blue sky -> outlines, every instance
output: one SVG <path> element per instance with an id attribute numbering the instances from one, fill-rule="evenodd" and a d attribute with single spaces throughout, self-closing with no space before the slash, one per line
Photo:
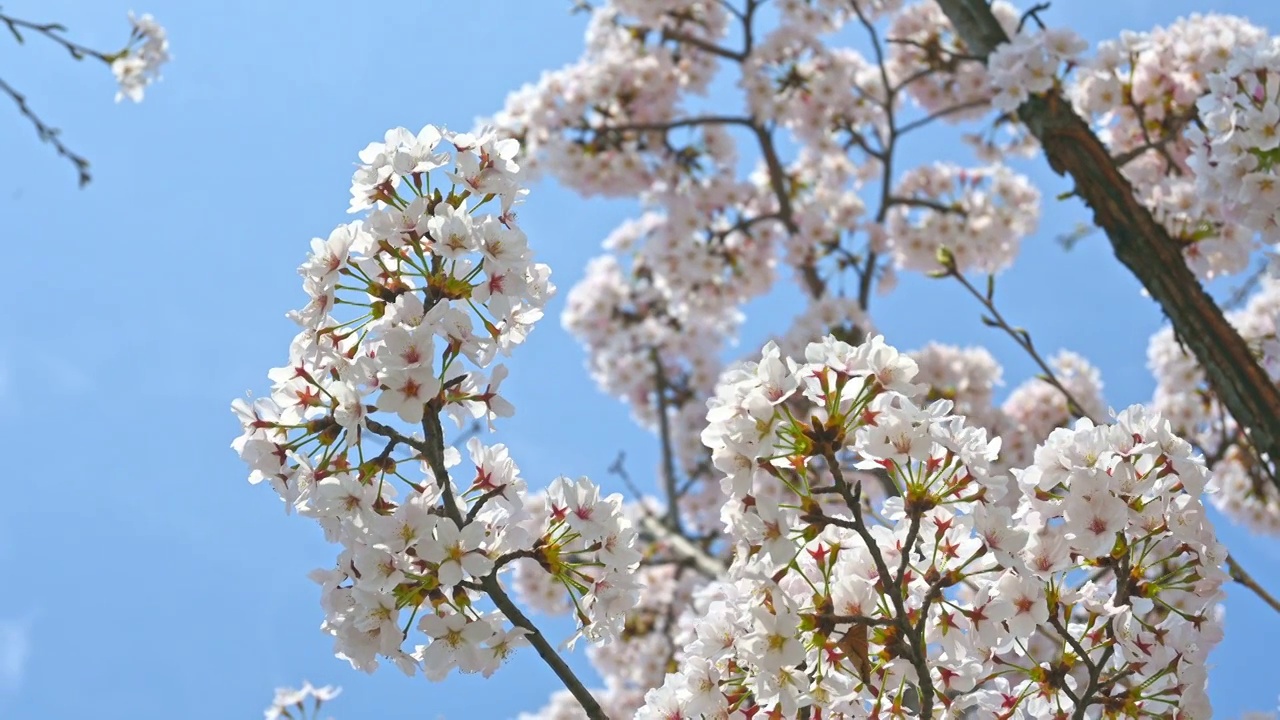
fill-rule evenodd
<path id="1" fill-rule="evenodd" d="M 556 684 L 532 653 L 522 654 L 490 682 L 460 677 L 439 686 L 388 671 L 367 677 L 333 658 L 308 570 L 331 564 L 334 552 L 309 522 L 286 516 L 267 488 L 250 486 L 228 443 L 237 431 L 229 400 L 267 387 L 265 371 L 283 361 L 293 329 L 283 314 L 302 300 L 295 270 L 312 239 L 344 220 L 355 153 L 390 127 L 433 123 L 463 129 L 500 106 L 507 91 L 579 55 L 583 21 L 558 0 L 395 3 L 153 0 L 135 10 L 152 13 L 169 29 L 174 60 L 142 105 L 113 105 L 114 84 L 105 66 L 73 61 L 36 37 L 20 48 L 0 37 L 2 75 L 93 164 L 94 184 L 77 191 L 73 170 L 37 141 L 28 123 L 0 101 L 0 137 L 6 138 L 0 197 L 10 269 L 0 291 L 8 323 L 0 343 L 0 433 L 9 447 L 5 502 L 0 505 L 0 717 L 21 720 L 57 718 L 222 720 L 258 716 L 276 686 L 309 680 L 346 687 L 332 709 L 338 717 L 502 718 L 539 707 Z M 507 389 L 519 412 L 498 429 L 532 484 L 565 473 L 603 478 L 620 448 L 637 476 L 656 466 L 653 439 L 631 425 L 626 408 L 600 394 L 582 370 L 583 353 L 557 323 L 564 296 L 605 235 L 635 208 L 626 202 L 584 201 L 550 183 L 540 183 L 522 212 L 522 223 L 563 293 L 512 365 Z M 1144 348 L 1161 315 L 1096 236 L 1067 254 L 1051 239 L 1086 217 L 1077 205 L 1051 200 L 1067 186 L 1038 161 L 1026 166 L 1047 197 L 1042 229 L 998 287 L 1002 308 L 1048 352 L 1069 347 L 1101 367 L 1109 400 L 1118 407 L 1150 398 Z M 980 324 L 978 308 L 955 286 L 906 277 L 898 293 L 875 301 L 873 316 L 895 345 L 912 349 L 931 339 L 987 345 L 1004 363 L 1010 387 L 1033 372 L 1004 337 Z M 1276 706 L 1280 677 L 1272 653 L 1280 619 L 1234 586 L 1227 602 L 1227 639 L 1213 656 L 1212 693 L 1220 717 Z M 1092 40 L 1164 23 L 1204 5 L 1186 0 L 1095 2 L 1059 2 L 1045 19 L 1075 27 Z M 126 4 L 69 0 L 14 0 L 4 10 L 25 19 L 62 21 L 81 42 L 108 51 L 127 37 Z M 1280 588 L 1280 544 L 1223 525 L 1223 539 L 1259 580 Z M 755 323 L 742 345 L 756 343 L 800 309 L 785 291 L 748 309 Z M 1214 3 L 1214 8 L 1280 28 L 1280 5 L 1258 0 Z M 923 135 L 906 162 L 930 160 L 951 136 Z"/>

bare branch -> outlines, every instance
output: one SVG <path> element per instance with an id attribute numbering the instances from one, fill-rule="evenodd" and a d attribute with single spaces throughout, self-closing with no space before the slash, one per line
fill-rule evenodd
<path id="1" fill-rule="evenodd" d="M 899 136 L 920 128 L 936 120 L 964 111 L 984 106 L 989 103 L 985 100 L 975 100 L 951 106 L 904 124 L 896 130 Z"/>
<path id="2" fill-rule="evenodd" d="M 27 105 L 25 96 L 18 92 L 4 80 L 0 79 L 0 89 L 12 99 L 18 107 L 20 113 L 32 123 L 40 139 L 53 146 L 57 154 L 69 160 L 77 169 L 79 186 L 83 187 L 89 183 L 91 179 L 88 160 L 69 149 L 60 139 L 60 130 L 49 126 Z"/>
<path id="3" fill-rule="evenodd" d="M 79 44 L 64 37 L 65 27 L 57 23 L 36 23 L 16 18 L 0 13 L 0 22 L 6 25 L 13 36 L 20 43 L 25 43 L 21 30 L 33 31 L 46 37 L 68 51 L 74 59 L 81 60 L 87 57 L 92 57 L 103 61 L 109 64 L 114 59 L 101 52 Z"/>
<path id="4" fill-rule="evenodd" d="M 1264 588 L 1248 573 L 1242 568 L 1233 556 L 1228 555 L 1226 562 L 1230 577 L 1236 582 L 1244 586 L 1253 592 L 1266 604 L 1276 611 L 1280 613 L 1280 602 Z"/>
<path id="5" fill-rule="evenodd" d="M 1066 400 L 1069 412 L 1078 417 L 1088 417 L 1095 422 L 1100 422 L 1099 418 L 1092 418 L 1079 402 L 1058 378 L 1053 370 L 1035 348 L 1029 333 L 1025 329 L 1012 326 L 1003 316 L 995 305 L 990 284 L 988 293 L 980 292 L 956 267 L 953 260 L 946 267 L 945 277 L 953 277 L 974 297 L 981 303 L 989 315 L 983 317 L 983 323 L 1002 330 L 1022 348 L 1044 373 L 1042 379 L 1057 389 Z"/>

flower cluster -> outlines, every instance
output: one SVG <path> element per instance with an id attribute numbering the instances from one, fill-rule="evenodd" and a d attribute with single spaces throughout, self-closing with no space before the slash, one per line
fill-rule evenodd
<path id="1" fill-rule="evenodd" d="M 1228 217 L 1223 204 L 1230 199 L 1197 189 L 1199 170 L 1192 170 L 1198 99 L 1209 90 L 1208 79 L 1225 70 L 1229 59 L 1238 52 L 1247 54 L 1267 37 L 1265 31 L 1241 18 L 1213 14 L 1195 15 L 1147 32 L 1124 33 L 1120 38 L 1100 43 L 1093 56 L 1082 61 L 1067 91 L 1078 111 L 1091 118 L 1126 178 L 1134 185 L 1135 192 L 1172 237 L 1184 245 L 1183 255 L 1199 277 L 1207 279 L 1244 270 L 1255 247 L 1254 236 Z"/>
<path id="2" fill-rule="evenodd" d="M 1167 422 L 1134 406 L 1103 427 L 1082 419 L 1075 428 L 1055 430 L 1014 484 L 991 468 L 1000 444 L 952 414 L 949 400 L 917 405 L 916 364 L 875 337 L 857 348 L 829 337 L 808 347 L 804 363 L 782 357 L 775 346 L 728 374 L 710 407 L 705 438 L 731 498 L 723 511 L 736 551 L 726 580 L 707 587 L 680 656 L 680 668 L 649 694 L 639 717 L 748 717 L 761 712 L 791 717 L 806 706 L 826 717 L 895 716 L 914 703 L 921 718 L 970 712 L 1011 718 L 1068 717 L 1077 706 L 1121 708 L 1126 716 L 1208 717 L 1203 658 L 1221 634 L 1212 608 L 1220 596 L 1223 555 L 1198 499 L 1209 475 L 1188 444 L 1172 435 Z M 896 490 L 875 512 L 845 468 L 879 472 Z M 787 506 L 756 499 L 756 487 L 778 481 L 788 484 L 799 500 Z M 1017 494 L 1015 509 L 997 503 L 1007 491 Z M 786 406 L 794 397 L 806 406 L 802 414 Z"/>
<path id="3" fill-rule="evenodd" d="M 315 687 L 309 682 L 305 682 L 301 688 L 278 688 L 271 706 L 264 712 L 265 720 L 305 720 L 309 717 L 313 720 L 319 720 L 319 712 L 322 704 L 340 695 L 342 689 L 331 686 Z M 308 705 L 307 699 L 312 700 Z"/>
<path id="4" fill-rule="evenodd" d="M 890 46 L 885 69 L 895 77 L 914 80 L 904 84 L 905 91 L 927 113 L 943 113 L 950 122 L 979 118 L 988 113 L 993 94 L 992 80 L 987 66 L 972 59 L 970 51 L 936 2 L 922 2 L 907 6 L 894 15 L 887 36 L 895 40 Z M 1007 33 L 1011 34 L 1016 30 L 1019 14 L 1013 5 L 1002 0 L 990 3 L 992 13 Z"/>
<path id="5" fill-rule="evenodd" d="M 876 67 L 855 50 L 848 48 L 830 48 L 817 37 L 806 33 L 800 27 L 783 25 L 763 39 L 743 65 L 743 88 L 753 117 L 783 124 L 806 144 L 829 145 L 832 141 L 831 132 L 842 125 L 856 127 L 868 124 L 882 125 L 885 119 L 883 106 L 887 98 Z"/>
<path id="6" fill-rule="evenodd" d="M 654 429 L 664 408 L 674 411 L 675 438 L 686 438 L 677 451 L 685 468 L 696 465 L 703 454 L 695 441 L 702 424 L 700 409 L 720 369 L 717 355 L 740 323 L 739 304 L 770 287 L 772 275 L 772 246 L 730 227 L 709 234 L 690 230 L 673 215 L 649 213 L 616 229 L 606 241 L 606 247 L 630 258 L 629 268 L 611 254 L 592 260 L 582 281 L 569 292 L 562 323 L 588 349 L 591 373 L 601 389 L 629 402 L 638 421 Z"/>
<path id="7" fill-rule="evenodd" d="M 245 432 L 232 444 L 251 468 L 250 482 L 269 482 L 292 512 L 317 520 L 329 540 L 342 545 L 336 567 L 312 573 L 323 589 L 324 629 L 335 637 L 336 653 L 369 672 L 385 657 L 409 674 L 421 669 L 429 679 L 441 680 L 453 669 L 491 674 L 515 646 L 541 637 L 508 599 L 497 574 L 519 558 L 532 559 L 560 586 L 577 608 L 581 634 L 602 642 L 620 632 L 620 616 L 636 601 L 634 532 L 617 495 L 604 497 L 588 478 L 554 480 L 544 500 L 533 502 L 506 447 L 472 438 L 466 445 L 473 474 L 469 483 L 455 483 L 462 454 L 446 444 L 441 415 L 451 416 L 460 428 L 468 421 L 509 416 L 514 408 L 498 392 L 507 370 L 493 361 L 524 341 L 553 290 L 546 265 L 535 264 L 512 208 L 523 196 L 514 140 L 447 132 L 428 125 L 416 134 L 399 127 L 363 150 L 351 186 L 351 211 L 369 214 L 312 243 L 312 254 L 299 270 L 310 302 L 289 316 L 302 327 L 291 346 L 289 364 L 271 371 L 271 397 L 232 404 Z M 424 642 L 404 647 L 414 627 Z M 485 597 L 498 608 L 485 610 Z"/>
<path id="8" fill-rule="evenodd" d="M 119 102 L 126 97 L 134 102 L 140 102 L 143 98 L 145 88 L 160 77 L 160 67 L 169 60 L 167 32 L 148 14 L 137 17 L 130 13 L 132 29 L 129 41 L 125 49 L 110 59 L 111 69 L 120 87 L 115 99 Z"/>
<path id="9" fill-rule="evenodd" d="M 1261 235 L 1270 243 L 1280 242 L 1280 171 L 1276 168 L 1280 157 L 1280 42 L 1274 41 L 1236 51 L 1224 69 L 1208 77 L 1209 92 L 1198 100 L 1197 107 L 1204 130 L 1197 126 L 1187 131 L 1194 150 L 1187 163 L 1195 173 L 1197 191 L 1207 198 L 1221 203 L 1225 218 Z"/>
<path id="10" fill-rule="evenodd" d="M 661 126 L 675 115 L 681 92 L 702 92 L 713 74 L 715 61 L 704 54 L 687 52 L 688 43 L 714 41 L 725 32 L 727 13 L 719 3 L 681 2 L 622 2 L 604 6 L 594 13 L 586 37 L 587 51 L 579 62 L 551 73 L 511 94 L 505 108 L 492 119 L 507 135 L 520 139 L 528 156 L 526 166 L 542 157 L 560 181 L 586 195 L 624 195 L 642 192 L 678 159 L 688 159 L 705 141 L 696 137 L 682 148 L 664 142 Z M 623 12 L 633 12 L 652 23 L 647 29 L 623 21 Z"/>
<path id="11" fill-rule="evenodd" d="M 1048 29 L 1035 33 L 1021 32 L 1014 35 L 1008 43 L 1000 44 L 989 57 L 987 66 L 991 84 L 996 91 L 992 100 L 994 106 L 1007 112 L 1012 112 L 1033 95 L 1045 94 L 1060 85 L 1059 70 L 1063 64 L 1074 64 L 1082 53 L 1089 48 L 1088 44 L 1073 31 L 1066 29 Z"/>
<path id="12" fill-rule="evenodd" d="M 974 270 L 993 275 L 1007 268 L 1017 255 L 1021 239 L 1035 231 L 1039 214 L 1039 193 L 1027 179 L 1000 165 L 967 170 L 950 164 L 935 163 L 913 169 L 904 174 L 894 192 L 897 204 L 889 215 L 887 230 L 895 262 L 900 268 L 924 272 L 938 270 L 938 250 L 947 247 L 960 273 Z"/>

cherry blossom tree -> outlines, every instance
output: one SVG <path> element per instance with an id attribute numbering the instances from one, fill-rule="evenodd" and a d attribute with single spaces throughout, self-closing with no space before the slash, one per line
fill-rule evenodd
<path id="1" fill-rule="evenodd" d="M 17 43 L 24 44 L 30 35 L 54 43 L 67 51 L 74 60 L 82 61 L 87 59 L 106 63 L 118 83 L 117 103 L 126 98 L 134 102 L 141 102 L 146 87 L 160 78 L 160 67 L 169 60 L 167 32 L 149 15 L 135 16 L 131 11 L 129 18 L 131 30 L 125 45 L 115 52 L 105 52 L 88 47 L 68 38 L 66 26 L 53 22 L 36 22 L 14 17 L 0 10 L 0 20 Z M 88 160 L 62 142 L 60 129 L 49 125 L 28 103 L 27 98 L 5 79 L 0 78 L 0 90 L 14 102 L 18 110 L 33 126 L 40 140 L 51 145 L 57 153 L 75 167 L 81 188 L 91 180 Z"/>
<path id="2" fill-rule="evenodd" d="M 289 511 L 315 520 L 339 550 L 335 566 L 312 572 L 336 655 L 365 672 L 389 662 L 407 675 L 494 674 L 510 654 L 529 644 L 564 685 L 533 718 L 1210 718 L 1206 668 L 1223 631 L 1220 602 L 1229 583 L 1280 606 L 1218 540 L 1205 504 L 1260 534 L 1280 534 L 1280 278 L 1253 270 L 1280 239 L 1280 42 L 1241 18 L 1204 14 L 1091 47 L 1036 5 L 1023 11 L 1001 0 L 610 0 L 590 8 L 583 58 L 511 94 L 504 108 L 472 132 L 395 128 L 360 152 L 348 210 L 359 217 L 313 243 L 301 272 L 307 304 L 290 315 L 300 329 L 266 396 L 232 404 L 244 431 L 232 446 Z M 658 439 L 657 496 L 642 491 L 620 459 L 608 480 L 564 477 L 530 488 L 516 464 L 520 448 L 453 432 L 481 420 L 494 433 L 515 409 L 500 390 L 555 288 L 516 218 L 539 174 L 589 196 L 638 198 L 644 211 L 615 230 L 569 295 L 562 323 L 582 341 L 593 378 Z M 1042 155 L 1088 207 L 1116 253 L 1171 322 L 1150 340 L 1149 363 L 1158 385 L 1151 402 L 1112 411 L 1098 370 L 1074 352 L 1046 357 L 997 302 L 997 277 L 1014 266 L 1022 240 L 1037 229 L 1041 193 L 1005 161 Z M 923 273 L 964 289 L 984 323 L 1003 332 L 1041 371 L 996 402 L 1002 369 L 987 350 L 937 344 L 903 352 L 873 323 L 873 300 L 903 273 Z M 790 280 L 806 297 L 790 329 L 732 363 L 721 362 L 746 319 L 743 306 Z M 928 126 L 951 126 L 977 162 L 907 166 L 901 151 Z M 530 614 L 569 614 L 604 685 L 589 688 Z M 1235 310 L 1206 292 L 1204 283 L 1250 272 L 1254 292 Z M 700 98 L 722 74 L 736 80 L 740 103 L 711 109 Z M 837 42 L 859 32 L 867 52 Z"/>

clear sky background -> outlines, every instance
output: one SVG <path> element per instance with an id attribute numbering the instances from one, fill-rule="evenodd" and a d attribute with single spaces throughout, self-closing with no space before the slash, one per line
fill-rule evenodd
<path id="1" fill-rule="evenodd" d="M 174 60 L 140 106 L 113 104 L 114 82 L 102 64 L 76 61 L 34 36 L 21 48 L 0 32 L 0 73 L 93 164 L 94 184 L 78 191 L 74 173 L 0 97 L 0 215 L 8 269 L 0 286 L 0 435 L 7 448 L 0 523 L 0 719 L 211 720 L 258 717 L 275 687 L 309 680 L 346 687 L 331 709 L 338 718 L 504 718 L 541 706 L 556 681 L 529 650 L 491 680 L 463 677 L 437 685 L 391 669 L 366 677 L 333 657 L 309 569 L 331 566 L 335 553 L 311 522 L 287 516 L 268 488 L 251 486 L 228 444 L 239 430 L 227 407 L 232 398 L 267 389 L 266 370 L 285 361 L 293 328 L 283 315 L 303 300 L 296 271 L 312 238 L 347 220 L 348 184 L 357 151 L 392 127 L 435 123 L 462 130 L 499 107 L 508 91 L 578 57 L 584 20 L 560 0 L 370 3 L 327 0 L 152 0 L 145 6 L 169 31 Z M 530 241 L 562 290 L 547 319 L 513 360 L 507 389 L 518 413 L 498 429 L 532 485 L 565 473 L 602 479 L 618 450 L 627 450 L 632 474 L 644 477 L 655 467 L 654 439 L 631 424 L 626 407 L 600 394 L 582 369 L 584 354 L 557 323 L 564 297 L 605 235 L 636 208 L 625 202 L 586 201 L 543 181 L 520 214 Z M 1066 187 L 1039 159 L 1025 166 L 1046 196 L 1042 227 L 997 289 L 1001 306 L 1048 354 L 1062 347 L 1082 352 L 1102 369 L 1109 401 L 1118 408 L 1151 397 L 1145 344 L 1162 319 L 1098 234 L 1067 253 L 1052 240 L 1086 217 L 1077 204 L 1052 200 Z M 894 345 L 914 349 L 931 339 L 988 346 L 1005 365 L 1009 388 L 1033 372 L 1004 336 L 980 325 L 978 308 L 956 285 L 905 277 L 896 294 L 873 301 L 873 316 Z M 1212 694 L 1220 718 L 1276 706 L 1280 677 L 1274 654 L 1280 618 L 1234 585 L 1227 601 L 1227 639 L 1213 655 Z M 1075 27 L 1093 41 L 1161 24 L 1199 8 L 1238 13 L 1272 29 L 1280 27 L 1280 5 L 1268 1 L 1060 0 L 1045 20 Z M 126 39 L 128 5 L 104 0 L 12 0 L 3 10 L 28 20 L 64 22 L 84 45 L 111 51 Z M 1223 524 L 1221 537 L 1260 581 L 1280 589 L 1280 540 L 1259 538 Z M 742 354 L 801 310 L 792 291 L 753 304 Z M 955 135 L 922 135 L 905 162 L 933 160 Z"/>

